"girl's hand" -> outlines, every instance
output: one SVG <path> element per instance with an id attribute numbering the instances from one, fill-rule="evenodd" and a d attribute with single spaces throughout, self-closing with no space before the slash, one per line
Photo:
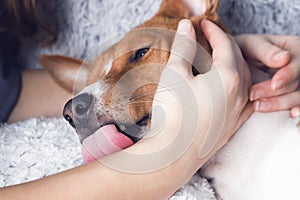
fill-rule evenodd
<path id="1" fill-rule="evenodd" d="M 270 80 L 267 80 L 253 85 L 250 90 L 250 100 L 254 102 L 254 107 L 256 111 L 265 112 L 279 111 L 280 110 L 291 109 L 291 117 L 300 117 L 300 92 L 299 88 L 300 74 L 300 38 L 295 36 L 260 35 L 241 35 L 236 37 L 236 39 L 247 61 L 256 67 L 263 67 L 265 66 L 276 69 L 277 71 Z"/>
<path id="2" fill-rule="evenodd" d="M 248 104 L 248 90 L 251 83 L 249 69 L 234 39 L 225 33 L 218 27 L 210 21 L 204 20 L 201 25 L 204 33 L 210 44 L 213 50 L 212 58 L 205 52 L 207 56 L 203 62 L 208 60 L 212 61 L 212 69 L 207 73 L 194 76 L 192 72 L 192 64 L 195 57 L 197 44 L 195 41 L 195 30 L 189 20 L 183 20 L 180 23 L 173 45 L 168 63 L 162 74 L 154 100 L 152 112 L 151 132 L 143 139 L 136 144 L 123 151 L 110 156 L 109 160 L 113 157 L 121 163 L 127 163 L 125 171 L 142 172 L 154 171 L 169 166 L 174 163 L 172 171 L 176 170 L 177 177 L 177 181 L 184 180 L 181 184 L 188 180 L 202 165 L 206 161 L 226 143 L 233 134 L 250 115 L 253 112 L 252 105 Z M 122 153 L 124 160 L 120 161 Z M 134 163 L 143 163 L 138 166 Z"/>
<path id="3" fill-rule="evenodd" d="M 129 174 L 137 174 L 133 177 L 144 183 L 139 185 L 146 185 L 145 190 L 153 189 L 152 194 L 160 195 L 165 194 L 164 198 L 169 197 L 192 177 L 196 171 L 220 149 L 224 146 L 234 133 L 253 112 L 253 106 L 248 103 L 248 90 L 251 83 L 249 69 L 234 39 L 225 33 L 213 23 L 206 20 L 201 23 L 203 31 L 213 50 L 212 59 L 204 49 L 200 56 L 203 58 L 201 65 L 209 60 L 213 67 L 207 73 L 194 76 L 192 72 L 192 65 L 197 52 L 198 52 L 194 27 L 189 20 L 182 20 L 180 24 L 173 44 L 169 60 L 162 73 L 154 99 L 152 108 L 151 129 L 149 133 L 137 143 L 123 150 L 100 160 L 107 166 Z M 160 192 L 154 192 L 159 188 Z M 150 199 L 155 199 L 152 195 Z"/>

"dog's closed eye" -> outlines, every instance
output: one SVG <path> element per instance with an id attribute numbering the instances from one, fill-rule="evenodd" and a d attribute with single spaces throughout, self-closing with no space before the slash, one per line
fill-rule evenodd
<path id="1" fill-rule="evenodd" d="M 143 56 L 144 58 L 144 56 L 150 49 L 150 47 L 147 47 L 139 49 L 131 56 L 130 55 L 129 62 L 135 62 L 139 61 Z"/>

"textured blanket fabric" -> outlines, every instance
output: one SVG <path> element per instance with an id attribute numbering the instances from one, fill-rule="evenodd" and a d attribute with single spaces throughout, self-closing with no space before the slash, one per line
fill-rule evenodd
<path id="1" fill-rule="evenodd" d="M 37 59 L 41 53 L 62 54 L 84 59 L 93 48 L 121 32 L 126 32 L 151 17 L 158 10 L 161 0 L 70 0 L 60 1 L 50 1 L 55 14 L 59 20 L 60 33 L 58 40 L 53 46 L 45 48 L 39 47 L 32 43 L 23 47 L 20 55 L 15 58 L 20 59 L 27 68 L 40 68 Z M 76 136 L 71 128 L 61 119 L 55 119 L 39 118 L 17 123 L 10 125 L 1 125 L 0 130 L 0 187 L 40 178 L 81 164 L 80 147 Z M 300 34 L 300 28 L 298 24 L 300 20 L 300 1 L 294 0 L 220 0 L 219 13 L 233 34 L 250 33 L 295 34 Z M 190 182 L 174 195 L 171 199 L 201 199 L 206 200 L 215 199 L 212 191 L 207 182 L 196 175 Z"/>
<path id="2" fill-rule="evenodd" d="M 59 119 L 55 118 L 35 118 L 9 125 L 3 125 L 0 129 L 0 187 L 6 186 L 29 181 L 56 173 L 79 165 L 82 163 L 81 152 L 79 141 L 72 129 L 62 118 Z"/>
<path id="3" fill-rule="evenodd" d="M 81 150 L 79 141 L 73 129 L 61 118 L 34 118 L 25 121 L 9 125 L 4 125 L 0 127 L 0 187 L 12 185 L 29 181 L 44 177 L 59 172 L 63 171 L 82 164 Z M 171 199 L 174 200 L 188 199 L 211 200 L 215 199 L 213 191 L 207 181 L 195 175 L 190 182 L 177 192 Z"/>

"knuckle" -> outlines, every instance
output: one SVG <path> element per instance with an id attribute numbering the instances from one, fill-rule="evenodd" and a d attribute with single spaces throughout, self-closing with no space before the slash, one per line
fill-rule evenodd
<path id="1" fill-rule="evenodd" d="M 237 94 L 235 93 L 240 92 L 241 84 L 241 78 L 239 74 L 236 70 L 228 70 L 227 73 L 228 73 L 225 77 L 224 81 L 225 87 L 226 85 L 228 89 L 228 93 L 231 94 Z"/>
<path id="2" fill-rule="evenodd" d="M 279 111 L 277 110 L 281 107 L 279 105 L 275 103 L 276 101 L 277 100 L 266 98 L 268 99 L 264 99 L 260 101 L 259 105 L 259 109 L 263 111 L 264 112 L 268 112 Z"/>
<path id="3" fill-rule="evenodd" d="M 234 83 L 238 83 L 237 87 L 239 84 L 240 86 L 241 81 L 241 77 L 239 72 L 236 70 L 232 70 L 231 75 L 232 80 Z"/>

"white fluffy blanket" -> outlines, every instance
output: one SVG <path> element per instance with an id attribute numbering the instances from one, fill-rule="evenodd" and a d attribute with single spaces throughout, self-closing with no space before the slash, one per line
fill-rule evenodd
<path id="1" fill-rule="evenodd" d="M 17 184 L 44 177 L 82 164 L 81 151 L 80 144 L 76 134 L 70 126 L 61 118 L 34 118 L 25 121 L 7 125 L 2 125 L 0 128 L 0 187 Z M 188 184 L 183 187 L 170 199 L 175 200 L 183 200 L 187 199 L 192 200 L 214 200 L 215 198 L 213 191 L 205 179 L 200 178 L 198 175 L 195 175 Z"/>

